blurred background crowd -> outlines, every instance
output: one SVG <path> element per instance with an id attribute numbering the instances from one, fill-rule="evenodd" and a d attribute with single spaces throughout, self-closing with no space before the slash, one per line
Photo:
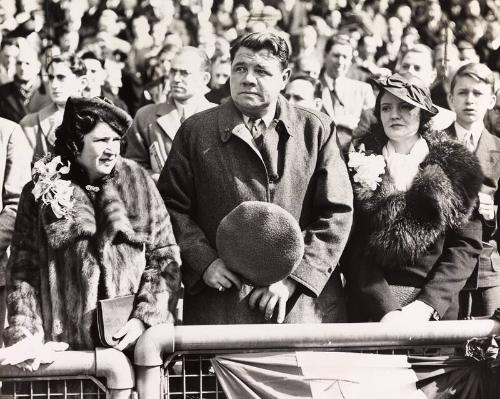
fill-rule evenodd
<path id="1" fill-rule="evenodd" d="M 400 70 L 403 55 L 414 48 L 416 62 L 408 67 L 410 72 L 423 76 L 433 89 L 433 101 L 446 109 L 447 77 L 464 61 L 485 63 L 498 75 L 500 68 L 500 0 L 490 0 L 260 0 L 1 0 L 0 5 L 0 116 L 18 122 L 28 113 L 37 112 L 48 102 L 46 68 L 52 57 L 62 53 L 75 53 L 85 60 L 87 79 L 86 95 L 104 95 L 134 116 L 138 108 L 146 104 L 164 102 L 169 94 L 169 71 L 172 58 L 181 47 L 189 45 L 205 50 L 210 62 L 211 78 L 206 87 L 206 96 L 212 103 L 220 103 L 229 93 L 227 82 L 230 72 L 229 48 L 233 40 L 245 33 L 269 30 L 281 35 L 291 46 L 293 71 L 307 74 L 316 80 L 325 66 L 325 45 L 332 36 L 345 38 L 354 50 L 346 68 L 346 76 L 352 79 L 364 81 Z M 18 105 L 3 106 L 13 85 L 20 100 Z M 357 124 L 357 120 L 349 124 L 351 129 Z"/>

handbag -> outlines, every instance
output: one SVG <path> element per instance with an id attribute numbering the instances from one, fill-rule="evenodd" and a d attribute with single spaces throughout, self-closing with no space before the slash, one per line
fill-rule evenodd
<path id="1" fill-rule="evenodd" d="M 113 339 L 113 335 L 117 333 L 128 321 L 132 312 L 135 298 L 135 294 L 109 299 L 99 300 L 97 306 L 97 319 L 98 335 L 102 346 L 109 347 L 114 347 L 120 340 Z"/>

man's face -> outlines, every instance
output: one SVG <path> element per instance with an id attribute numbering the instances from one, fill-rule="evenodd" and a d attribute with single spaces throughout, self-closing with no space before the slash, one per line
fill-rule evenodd
<path id="1" fill-rule="evenodd" d="M 64 106 L 67 99 L 71 96 L 81 96 L 84 85 L 83 79 L 72 72 L 69 66 L 63 62 L 57 62 L 51 64 L 48 70 L 49 93 L 52 101 L 59 106 Z"/>
<path id="2" fill-rule="evenodd" d="M 441 80 L 445 77 L 447 69 L 446 66 L 449 65 L 456 67 L 460 63 L 459 57 L 459 53 L 453 48 L 449 48 L 445 55 L 444 45 L 435 50 L 434 58 L 435 57 L 434 61 L 437 75 Z"/>
<path id="3" fill-rule="evenodd" d="M 435 72 L 432 66 L 432 62 L 429 56 L 420 53 L 414 52 L 408 52 L 403 58 L 398 72 L 402 74 L 409 73 L 421 79 L 426 85 L 430 86 L 433 82 L 435 78 Z"/>
<path id="4" fill-rule="evenodd" d="M 238 108 L 245 114 L 251 116 L 260 116 L 265 114 L 276 102 L 280 93 L 288 82 L 290 71 L 288 68 L 283 70 L 279 60 L 268 49 L 262 49 L 256 52 L 242 46 L 237 52 L 232 63 L 230 80 L 231 96 Z"/>
<path id="5" fill-rule="evenodd" d="M 17 57 L 19 54 L 19 49 L 17 46 L 13 45 L 6 45 L 0 52 L 0 63 L 8 70 L 12 68 L 14 68 L 16 61 Z"/>
<path id="6" fill-rule="evenodd" d="M 41 64 L 36 57 L 34 53 L 30 53 L 29 51 L 21 51 L 18 56 L 16 62 L 16 74 L 19 79 L 24 82 L 32 82 L 37 76 L 40 71 Z"/>
<path id="7" fill-rule="evenodd" d="M 101 95 L 101 90 L 106 78 L 106 73 L 99 60 L 90 58 L 83 60 L 87 70 L 86 77 L 87 75 L 87 83 L 89 91 L 97 96 Z"/>
<path id="8" fill-rule="evenodd" d="M 352 49 L 350 45 L 346 44 L 334 44 L 325 58 L 325 68 L 326 72 L 330 77 L 334 79 L 345 76 L 351 64 L 352 56 Z"/>
<path id="9" fill-rule="evenodd" d="M 287 84 L 285 91 L 285 96 L 291 104 L 297 105 L 313 109 L 317 109 L 317 103 L 314 96 L 314 88 L 311 82 L 301 79 L 295 79 Z"/>
<path id="10" fill-rule="evenodd" d="M 212 84 L 214 88 L 218 88 L 225 84 L 229 77 L 230 77 L 231 71 L 231 66 L 229 62 L 218 62 L 214 67 L 212 73 Z"/>
<path id="11" fill-rule="evenodd" d="M 207 73 L 201 71 L 200 60 L 193 57 L 192 53 L 185 52 L 176 55 L 172 60 L 169 73 L 170 79 L 170 85 L 171 89 L 170 93 L 173 98 L 178 101 L 185 101 L 197 94 L 199 94 L 207 82 L 207 76 L 211 76 Z"/>
<path id="12" fill-rule="evenodd" d="M 457 115 L 457 122 L 462 126 L 467 129 L 474 123 L 482 120 L 488 110 L 494 107 L 496 100 L 495 96 L 492 92 L 491 86 L 484 82 L 480 81 L 468 76 L 461 76 L 456 79 L 453 91 L 450 95 L 450 102 Z"/>

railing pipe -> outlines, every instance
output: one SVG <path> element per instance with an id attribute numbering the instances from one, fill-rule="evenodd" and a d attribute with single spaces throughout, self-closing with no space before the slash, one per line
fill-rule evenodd
<path id="1" fill-rule="evenodd" d="M 428 345 L 443 346 L 464 343 L 468 338 L 500 335 L 500 321 L 487 319 L 486 320 L 448 321 L 417 323 L 413 324 L 385 323 L 296 324 L 236 325 L 220 325 L 186 326 L 157 325 L 147 330 L 137 342 L 134 361 L 136 365 L 149 367 L 161 365 L 166 355 L 175 351 L 197 351 L 232 350 L 296 348 L 350 348 L 373 347 L 422 346 Z"/>
<path id="2" fill-rule="evenodd" d="M 134 387 L 134 372 L 130 360 L 121 352 L 112 348 L 98 348 L 94 351 L 72 351 L 58 352 L 54 353 L 55 362 L 48 364 L 44 364 L 36 371 L 31 372 L 23 370 L 15 366 L 0 366 L 0 377 L 4 378 L 13 377 L 23 377 L 27 378 L 34 377 L 75 376 L 90 376 L 105 377 L 107 388 L 115 390 L 130 389 Z"/>

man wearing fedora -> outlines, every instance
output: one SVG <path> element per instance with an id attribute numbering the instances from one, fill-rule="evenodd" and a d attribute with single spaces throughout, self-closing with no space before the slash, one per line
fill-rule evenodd
<path id="1" fill-rule="evenodd" d="M 187 324 L 302 323 L 339 322 L 346 320 L 344 298 L 337 264 L 346 243 L 352 224 L 352 191 L 345 164 L 339 149 L 334 125 L 326 115 L 291 104 L 279 93 L 287 84 L 290 73 L 288 66 L 289 50 L 284 40 L 271 33 L 251 33 L 238 41 L 231 50 L 231 99 L 218 107 L 199 113 L 184 121 L 176 135 L 169 156 L 158 181 L 158 187 L 169 211 L 182 256 L 182 277 L 185 288 L 183 321 Z"/>

